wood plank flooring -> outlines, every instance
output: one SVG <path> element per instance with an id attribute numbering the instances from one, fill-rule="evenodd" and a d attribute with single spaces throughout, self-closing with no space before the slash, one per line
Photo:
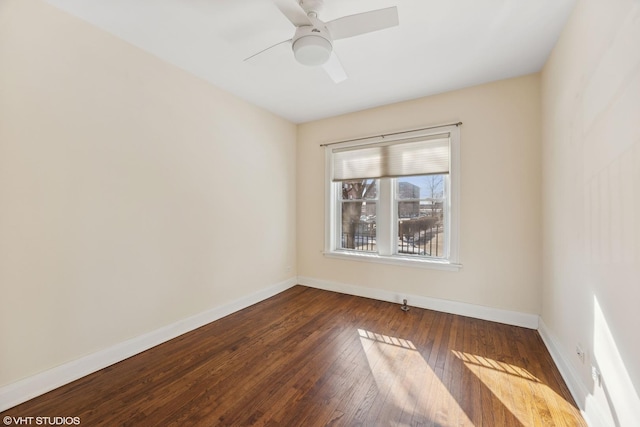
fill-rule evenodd
<path id="1" fill-rule="evenodd" d="M 0 416 L 27 417 L 50 416 L 80 417 L 81 426 L 328 426 L 586 426 L 564 382 L 536 331 L 416 308 L 404 313 L 399 305 L 298 286 L 278 295 L 4 412 Z"/>

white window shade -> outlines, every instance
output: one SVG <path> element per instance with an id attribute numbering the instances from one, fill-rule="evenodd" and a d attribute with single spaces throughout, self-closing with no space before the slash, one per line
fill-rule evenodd
<path id="1" fill-rule="evenodd" d="M 332 150 L 333 168 L 333 181 L 341 181 L 357 179 L 410 176 L 417 175 L 444 174 L 449 173 L 449 133 L 424 137 L 420 137 L 391 142 L 384 142 L 344 148 L 336 148 Z"/>

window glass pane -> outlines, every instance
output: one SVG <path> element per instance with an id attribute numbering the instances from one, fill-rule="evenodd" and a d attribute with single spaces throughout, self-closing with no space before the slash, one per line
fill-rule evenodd
<path id="1" fill-rule="evenodd" d="M 397 199 L 409 199 L 444 198 L 444 183 L 447 176 L 443 174 L 431 175 L 416 176 L 397 178 Z"/>
<path id="2" fill-rule="evenodd" d="M 444 250 L 445 244 L 444 204 L 446 175 L 429 175 L 398 178 L 396 190 L 398 227 L 398 235 L 397 252 L 401 254 L 410 254 L 441 258 L 445 256 Z"/>
<path id="3" fill-rule="evenodd" d="M 339 244 L 341 249 L 350 249 L 354 250 L 375 252 L 377 250 L 376 245 L 376 202 L 370 201 L 342 201 L 341 226 L 341 238 Z"/>
<path id="4" fill-rule="evenodd" d="M 377 198 L 377 180 L 373 179 L 363 179 L 359 180 L 353 180 L 341 182 L 341 194 L 340 196 L 342 200 L 372 200 Z"/>

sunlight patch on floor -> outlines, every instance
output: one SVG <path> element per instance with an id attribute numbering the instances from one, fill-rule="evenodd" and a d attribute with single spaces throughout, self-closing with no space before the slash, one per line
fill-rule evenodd
<path id="1" fill-rule="evenodd" d="M 392 401 L 401 413 L 414 413 L 441 426 L 473 425 L 465 413 L 418 351 L 412 342 L 401 338 L 388 336 L 364 330 L 358 329 L 361 343 L 369 364 L 371 371 L 380 390 L 390 390 L 388 400 Z M 390 425 L 395 425 L 399 426 L 408 424 L 390 421 Z"/>
<path id="2" fill-rule="evenodd" d="M 495 372 L 514 376 L 523 379 L 539 383 L 541 381 L 525 369 L 514 365 L 475 355 L 468 353 L 456 351 L 452 351 L 455 356 L 465 363 L 465 366 L 473 365 L 495 371 Z"/>
<path id="3" fill-rule="evenodd" d="M 554 418 L 562 419 L 569 414 L 576 415 L 576 409 L 542 381 L 527 370 L 518 366 L 473 354 L 452 350 L 453 354 L 464 363 L 465 367 L 477 377 L 524 426 L 531 418 L 531 397 L 540 402 L 544 400 L 558 402 L 554 405 L 549 405 L 549 415 Z"/>

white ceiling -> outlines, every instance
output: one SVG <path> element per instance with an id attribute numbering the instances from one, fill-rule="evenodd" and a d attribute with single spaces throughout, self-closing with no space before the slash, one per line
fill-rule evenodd
<path id="1" fill-rule="evenodd" d="M 346 15 L 397 5 L 400 26 L 334 42 L 334 48 L 350 78 L 336 85 L 321 69 L 302 66 L 294 60 L 289 44 L 283 44 L 246 62 L 242 59 L 275 43 L 291 38 L 295 29 L 270 0 L 45 0 L 56 6 L 238 96 L 296 123 L 304 122 L 535 72 L 542 68 L 567 19 L 575 0 L 326 0 L 320 19 L 327 21 Z"/>

